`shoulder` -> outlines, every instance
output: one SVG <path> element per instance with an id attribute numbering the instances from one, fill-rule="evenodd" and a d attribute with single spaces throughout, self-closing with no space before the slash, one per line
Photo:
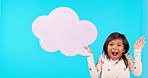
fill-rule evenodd
<path id="1" fill-rule="evenodd" d="M 105 60 L 103 59 L 107 59 L 106 54 L 101 54 L 98 59 Z"/>
<path id="2" fill-rule="evenodd" d="M 127 59 L 128 60 L 132 60 L 132 55 L 131 57 L 130 53 L 126 53 L 125 55 Z"/>
<path id="3" fill-rule="evenodd" d="M 130 53 L 127 52 L 125 55 L 127 58 L 130 57 L 131 57 Z"/>

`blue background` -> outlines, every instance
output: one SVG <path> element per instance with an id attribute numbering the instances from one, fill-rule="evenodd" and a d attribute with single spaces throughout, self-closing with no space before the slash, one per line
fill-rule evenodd
<path id="1" fill-rule="evenodd" d="M 105 40 L 109 34 L 115 31 L 125 34 L 130 44 L 130 48 L 129 52 L 133 57 L 133 46 L 135 41 L 141 36 L 145 36 L 147 42 L 148 42 L 148 1 L 146 0 L 21 0 L 1 0 L 0 5 L 0 15 L 1 19 L 0 24 L 0 78 L 90 78 L 86 57 L 78 55 L 73 57 L 69 57 L 62 55 L 59 51 L 54 53 L 49 53 L 45 51 L 41 48 L 39 44 L 39 40 L 33 35 L 32 30 L 32 22 L 39 16 L 43 15 L 47 15 L 55 8 L 63 6 L 71 8 L 79 15 L 80 20 L 88 20 L 92 22 L 96 25 L 98 32 L 98 36 L 95 42 L 92 44 L 90 46 L 93 52 L 95 61 L 96 62 L 99 56 L 102 52 L 102 48 Z M 148 44 L 146 44 L 142 52 L 143 72 L 140 78 L 147 78 L 148 66 L 147 58 L 148 52 Z M 132 75 L 131 73 L 131 78 L 136 78 Z"/>

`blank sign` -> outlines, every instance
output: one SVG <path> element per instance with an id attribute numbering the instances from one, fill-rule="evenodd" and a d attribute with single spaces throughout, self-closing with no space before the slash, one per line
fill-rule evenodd
<path id="1" fill-rule="evenodd" d="M 50 12 L 49 15 L 44 15 L 40 16 L 33 21 L 32 28 L 33 33 L 38 39 L 39 37 L 39 42 L 41 46 L 45 51 L 50 52 L 55 52 L 59 50 L 60 50 L 61 53 L 67 56 L 74 56 L 78 54 L 83 56 L 87 56 L 91 54 L 85 50 L 84 47 L 85 45 L 89 45 L 93 43 L 96 40 L 97 36 L 97 30 L 94 24 L 91 22 L 87 20 L 80 20 L 79 17 L 75 11 L 70 8 L 66 7 L 59 7 Z"/>

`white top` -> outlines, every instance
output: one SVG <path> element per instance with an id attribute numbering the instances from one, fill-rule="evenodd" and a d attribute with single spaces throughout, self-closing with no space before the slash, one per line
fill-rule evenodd
<path id="1" fill-rule="evenodd" d="M 105 54 L 102 54 L 98 60 L 96 66 L 95 66 L 94 62 L 93 55 L 89 56 L 87 56 L 88 63 L 90 74 L 92 78 L 99 78 L 97 77 L 106 78 L 130 78 L 130 71 L 136 76 L 140 76 L 142 72 L 142 68 L 141 55 L 141 50 L 134 50 L 134 52 L 135 60 L 133 60 L 131 56 L 130 57 L 129 53 L 127 53 L 125 54 L 128 60 L 128 68 L 126 68 L 125 64 L 122 58 L 120 61 L 116 60 L 118 61 L 114 61 L 110 59 L 110 60 L 106 58 Z"/>

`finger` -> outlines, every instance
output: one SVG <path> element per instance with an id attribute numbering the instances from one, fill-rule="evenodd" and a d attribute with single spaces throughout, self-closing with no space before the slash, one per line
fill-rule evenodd
<path id="1" fill-rule="evenodd" d="M 141 43 L 139 42 L 141 41 L 137 40 L 137 44 Z"/>
<path id="2" fill-rule="evenodd" d="M 143 45 L 145 43 L 142 41 L 138 41 L 138 45 L 139 44 Z"/>
<path id="3" fill-rule="evenodd" d="M 144 46 L 146 42 L 144 40 L 143 45 Z"/>
<path id="4" fill-rule="evenodd" d="M 89 48 L 87 47 L 89 46 L 84 46 L 85 49 Z"/>
<path id="5" fill-rule="evenodd" d="M 145 38 L 143 37 L 140 42 L 143 44 L 145 43 Z"/>
<path id="6" fill-rule="evenodd" d="M 84 46 L 84 48 L 88 50 L 90 48 L 88 46 Z"/>
<path id="7" fill-rule="evenodd" d="M 139 40 L 142 41 L 146 40 L 145 39 L 143 35 Z"/>
<path id="8" fill-rule="evenodd" d="M 142 41 L 145 42 L 145 40 L 144 35 Z"/>
<path id="9" fill-rule="evenodd" d="M 138 43 L 138 39 L 135 43 L 136 46 Z"/>

